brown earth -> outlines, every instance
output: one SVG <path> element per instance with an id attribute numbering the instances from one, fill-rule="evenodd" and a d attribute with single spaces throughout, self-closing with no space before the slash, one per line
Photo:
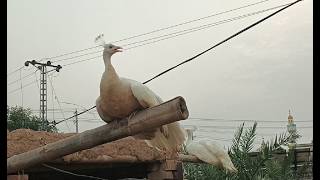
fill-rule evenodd
<path id="1" fill-rule="evenodd" d="M 164 159 L 166 155 L 164 152 L 157 151 L 155 148 L 150 147 L 142 140 L 137 140 L 132 137 L 128 137 L 107 144 L 103 144 L 90 149 L 85 150 L 74 153 L 63 157 L 63 160 L 68 162 L 72 161 L 85 160 L 115 159 L 129 159 L 141 161 L 160 160 Z M 45 145 L 59 140 L 71 136 L 75 133 L 52 133 L 41 131 L 35 131 L 28 129 L 18 129 L 11 132 L 7 132 L 7 158 Z"/>

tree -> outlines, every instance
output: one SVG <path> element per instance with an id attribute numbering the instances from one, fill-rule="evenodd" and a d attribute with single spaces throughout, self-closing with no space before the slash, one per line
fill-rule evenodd
<path id="1" fill-rule="evenodd" d="M 11 107 L 7 106 L 7 129 L 10 131 L 17 129 L 25 128 L 26 129 L 31 129 L 37 131 L 42 130 L 50 132 L 57 132 L 57 127 L 56 129 L 55 125 L 51 124 L 47 121 L 44 122 L 44 126 L 42 129 L 42 122 L 40 118 L 34 115 L 33 116 L 30 108 L 25 109 L 22 107 L 14 106 L 16 107 Z"/>

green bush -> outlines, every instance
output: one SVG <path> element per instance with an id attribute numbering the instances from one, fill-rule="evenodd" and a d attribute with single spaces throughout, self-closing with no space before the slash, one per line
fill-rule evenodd
<path id="1" fill-rule="evenodd" d="M 30 108 L 25 109 L 22 107 L 14 106 L 16 107 L 11 107 L 7 106 L 7 129 L 10 131 L 17 129 L 25 128 L 26 129 L 31 129 L 37 131 L 41 130 L 51 132 L 57 132 L 57 128 L 53 125 L 46 121 L 44 123 L 42 128 L 42 122 L 40 118 L 36 116 L 32 115 L 31 109 L 28 109 Z"/>

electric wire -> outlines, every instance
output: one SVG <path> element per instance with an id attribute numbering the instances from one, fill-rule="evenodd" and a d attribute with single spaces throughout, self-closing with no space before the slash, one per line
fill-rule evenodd
<path id="1" fill-rule="evenodd" d="M 15 70 L 7 74 L 7 77 L 17 72 L 23 68 L 25 66 L 21 66 L 23 67 L 18 68 Z"/>
<path id="2" fill-rule="evenodd" d="M 148 39 L 138 41 L 122 45 L 120 46 L 123 47 L 130 46 L 130 45 L 139 44 L 139 45 L 132 46 L 133 47 L 126 48 L 123 50 L 128 50 L 132 49 L 151 44 L 158 42 L 187 34 L 198 31 L 206 29 L 223 24 L 238 20 L 245 18 L 262 13 L 282 7 L 287 5 L 291 3 L 289 3 L 281 5 L 272 7 L 272 8 L 265 9 L 258 11 L 238 16 L 232 18 L 226 19 L 203 25 L 194 27 L 192 28 L 182 30 L 167 34 L 150 38 Z M 92 54 L 100 53 L 104 50 L 100 50 L 98 51 L 92 52 L 76 56 L 55 61 L 55 62 L 68 60 Z M 63 65 L 64 66 L 66 66 L 90 60 L 101 57 L 103 56 L 101 55 L 98 56 L 78 61 Z M 151 41 L 152 42 L 147 42 L 149 41 Z M 142 42 L 146 42 L 147 43 L 144 43 Z M 140 44 L 138 43 L 143 43 L 141 44 Z"/>
<path id="3" fill-rule="evenodd" d="M 222 12 L 216 13 L 203 17 L 187 21 L 177 24 L 162 28 L 157 29 L 152 31 L 136 35 L 135 35 L 125 38 L 119 40 L 113 41 L 110 43 L 115 43 L 120 42 L 131 39 L 147 35 L 169 29 L 183 25 L 198 21 L 205 19 L 223 14 L 241 9 L 259 4 L 269 1 L 270 0 L 262 0 L 264 1 L 260 1 L 246 5 L 236 8 L 228 10 Z M 54 56 L 52 57 L 47 58 L 49 59 L 53 59 L 64 56 L 80 52 L 96 48 L 101 47 L 99 46 L 95 46 L 67 53 L 66 53 L 59 55 Z"/>
<path id="4" fill-rule="evenodd" d="M 71 175 L 79 177 L 83 177 L 91 179 L 105 180 L 109 180 L 107 179 L 106 179 L 98 177 L 86 175 L 80 174 L 75 173 L 60 169 L 46 164 L 42 164 L 43 166 L 51 169 L 62 173 Z"/>
<path id="5" fill-rule="evenodd" d="M 23 106 L 23 90 L 22 85 L 23 87 L 22 83 L 22 79 L 21 78 L 22 78 L 21 74 L 21 70 L 18 72 L 20 72 L 20 84 L 21 94 L 21 98 L 22 108 Z"/>
<path id="6" fill-rule="evenodd" d="M 240 34 L 261 23 L 267 19 L 271 17 L 289 7 L 301 1 L 302 0 L 298 0 L 294 2 L 293 2 L 286 6 L 280 9 L 261 19 L 243 29 L 232 35 L 220 42 L 202 52 L 182 62 L 177 65 L 170 68 L 160 73 L 148 80 L 142 83 L 145 84 L 153 80 L 170 71 L 192 60 L 202 55 L 216 47 L 239 35 Z M 74 115 L 66 119 L 55 123 L 56 124 L 61 123 L 59 122 L 65 121 L 75 116 L 77 116 L 86 112 L 96 107 L 94 106 L 84 111 Z"/>
<path id="7" fill-rule="evenodd" d="M 34 73 L 35 79 L 37 83 L 38 89 L 40 89 L 40 87 L 37 77 L 36 70 Z"/>
<path id="8" fill-rule="evenodd" d="M 38 81 L 33 81 L 29 83 L 24 85 L 24 86 L 21 87 L 24 88 L 29 86 L 37 82 Z M 11 91 L 7 92 L 7 94 L 10 94 L 15 92 L 21 89 L 20 87 Z"/>
<path id="9" fill-rule="evenodd" d="M 200 56 L 222 44 L 233 38 L 246 31 L 262 22 L 278 13 L 287 8 L 301 1 L 302 0 L 298 0 L 276 11 L 260 20 L 250 25 L 243 29 L 232 35 L 220 42 L 204 51 L 200 53 L 195 56 L 188 59 L 162 72 L 148 80 L 144 82 L 144 84 L 149 82 L 174 69 L 196 58 Z"/>
<path id="10" fill-rule="evenodd" d="M 198 31 L 200 30 L 209 28 L 218 25 L 230 22 L 237 20 L 255 15 L 262 13 L 279 8 L 287 5 L 291 3 L 286 3 L 288 4 L 285 4 L 262 10 L 238 16 L 231 18 L 218 21 L 211 23 L 190 28 L 163 35 L 135 42 L 122 45 L 123 47 L 132 45 L 148 41 L 156 39 L 173 35 L 178 34 L 180 35 L 178 36 L 192 32 Z M 174 35 L 173 37 L 175 37 Z M 179 34 L 180 33 L 182 34 Z"/>
<path id="11" fill-rule="evenodd" d="M 285 121 L 283 120 L 263 120 L 255 119 L 257 120 L 249 119 L 227 119 L 211 118 L 198 118 L 192 117 L 194 118 L 187 118 L 191 120 L 196 120 L 213 121 L 232 121 L 249 122 L 255 122 L 259 123 L 263 122 L 278 123 L 282 123 Z M 313 120 L 294 120 L 294 122 L 313 122 Z"/>
<path id="12" fill-rule="evenodd" d="M 118 40 L 112 42 L 110 43 L 115 43 L 143 36 L 169 29 L 183 25 L 198 21 L 216 16 L 234 11 L 252 6 L 263 3 L 268 1 L 270 0 L 262 0 L 264 1 L 260 1 L 246 5 L 236 8 L 224 11 L 217 13 L 212 14 L 207 16 L 187 21 L 177 24 L 162 28 L 158 29 L 148 32 L 132 36 Z M 53 59 L 65 56 L 72 54 L 81 52 L 100 47 L 101 46 L 95 46 L 67 53 L 66 53 L 59 55 L 53 56 L 49 58 L 43 58 L 39 61 L 42 61 L 46 59 Z M 24 66 L 21 67 L 7 74 L 7 76 L 8 76 L 18 71 L 18 70 L 23 68 Z M 70 59 L 77 58 L 75 57 L 71 57 Z M 61 61 L 63 60 L 56 60 L 58 61 L 54 61 L 54 62 Z M 80 57 L 85 55 L 81 55 L 77 57 Z M 70 58 L 65 58 L 67 59 L 62 59 L 65 60 Z M 91 53 L 86 53 L 89 54 L 93 54 Z"/>
<path id="13" fill-rule="evenodd" d="M 23 77 L 21 75 L 19 79 L 12 81 L 8 83 L 7 82 L 7 86 L 9 86 L 18 82 L 21 81 L 21 80 L 31 76 L 36 72 L 33 72 Z M 20 69 L 20 71 L 21 71 L 21 70 Z M 36 69 L 36 71 L 37 71 L 37 70 Z"/>
<path id="14" fill-rule="evenodd" d="M 129 37 L 130 38 L 125 38 L 117 41 L 111 42 L 113 43 L 120 42 L 126 40 L 127 40 L 138 37 L 150 34 L 161 31 L 169 29 L 183 25 L 198 21 L 212 17 L 223 14 L 237 10 L 241 9 L 255 5 L 265 2 L 270 1 L 268 0 L 263 0 L 265 1 L 261 1 L 247 5 L 243 6 L 233 9 L 225 11 L 218 13 L 213 14 L 208 16 L 203 17 L 191 20 L 181 23 L 177 24 L 162 28 L 145 33 Z"/>
<path id="15" fill-rule="evenodd" d="M 49 75 L 49 79 L 51 87 L 55 96 L 55 98 L 58 103 L 60 111 L 64 119 L 65 119 L 64 112 L 63 113 L 62 108 L 59 100 L 54 89 L 51 78 L 50 77 Z M 70 131 L 70 128 L 68 124 L 67 123 L 66 121 L 65 124 L 66 124 L 69 131 Z"/>
<path id="16" fill-rule="evenodd" d="M 37 83 L 37 85 L 40 89 L 39 84 L 39 82 L 37 78 L 35 78 L 36 80 L 24 85 L 25 86 L 22 86 L 22 90 L 23 89 L 26 87 L 27 87 L 32 84 Z M 17 91 L 18 90 L 20 90 L 21 88 L 20 87 L 11 91 L 7 92 L 7 94 L 10 94 Z M 31 74 L 35 74 L 38 70 L 36 70 L 36 71 Z M 53 72 L 51 73 L 49 74 L 51 74 L 55 73 Z"/>

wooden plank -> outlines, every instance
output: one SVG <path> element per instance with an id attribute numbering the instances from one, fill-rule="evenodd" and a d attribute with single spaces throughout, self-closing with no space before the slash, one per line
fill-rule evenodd
<path id="1" fill-rule="evenodd" d="M 140 133 L 148 129 L 153 129 L 160 126 L 184 119 L 188 118 L 188 112 L 185 101 L 182 97 L 178 97 L 154 107 L 139 112 L 129 119 L 127 118 L 118 121 L 114 121 L 108 124 L 75 135 L 61 140 L 18 155 L 13 156 L 7 159 L 7 174 L 19 171 L 33 166 L 39 164 L 51 161 L 63 156 L 82 150 L 91 148 L 101 144 L 113 141 Z"/>
<path id="2" fill-rule="evenodd" d="M 29 176 L 27 175 L 8 175 L 7 178 L 7 180 L 28 180 L 29 178 Z"/>

